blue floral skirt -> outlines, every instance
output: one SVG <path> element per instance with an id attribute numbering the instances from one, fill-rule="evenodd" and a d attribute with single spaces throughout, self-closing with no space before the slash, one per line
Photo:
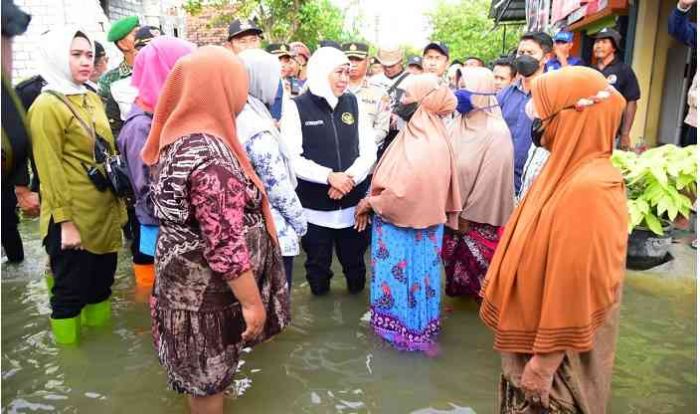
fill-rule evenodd
<path id="1" fill-rule="evenodd" d="M 440 225 L 424 229 L 414 229 L 397 227 L 374 216 L 372 229 L 371 284 L 370 304 L 371 308 L 371 326 L 376 333 L 398 349 L 412 351 L 426 351 L 431 348 L 440 329 L 441 251 L 444 226 Z"/>

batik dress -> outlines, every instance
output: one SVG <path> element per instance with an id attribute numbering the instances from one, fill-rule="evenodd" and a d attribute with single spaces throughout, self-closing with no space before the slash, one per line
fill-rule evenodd
<path id="1" fill-rule="evenodd" d="M 162 150 L 155 178 L 152 182 L 152 194 L 156 215 L 161 220 L 155 258 L 156 278 L 151 304 L 154 344 L 160 361 L 167 373 L 169 386 L 175 391 L 197 396 L 212 395 L 224 391 L 233 381 L 242 347 L 262 341 L 281 331 L 290 322 L 289 299 L 279 248 L 268 234 L 262 212 L 262 194 L 243 173 L 236 158 L 221 140 L 207 135 L 195 134 L 179 139 Z M 267 314 L 263 335 L 245 344 L 241 336 L 245 326 L 240 304 L 227 283 L 249 270 L 253 271 Z"/>
<path id="2" fill-rule="evenodd" d="M 442 255 L 446 274 L 446 294 L 453 297 L 460 296 L 468 296 L 478 299 L 482 285 L 502 233 L 502 228 L 483 223 L 470 222 L 469 228 L 464 235 L 451 230 L 445 232 Z"/>
<path id="3" fill-rule="evenodd" d="M 375 333 L 389 342 L 398 349 L 412 351 L 428 351 L 433 346 L 440 327 L 441 262 L 440 257 L 444 225 L 438 225 L 423 229 L 399 228 L 375 215 L 372 227 L 371 268 L 371 326 Z"/>

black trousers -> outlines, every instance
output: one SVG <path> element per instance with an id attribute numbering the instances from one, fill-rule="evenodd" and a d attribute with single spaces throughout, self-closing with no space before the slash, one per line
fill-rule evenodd
<path id="1" fill-rule="evenodd" d="M 309 222 L 307 234 L 302 239 L 302 247 L 308 257 L 305 264 L 307 282 L 308 280 L 313 294 L 320 295 L 330 291 L 330 280 L 333 275 L 331 267 L 334 248 L 342 267 L 346 280 L 348 290 L 352 293 L 358 293 L 364 289 L 366 278 L 366 268 L 364 259 L 369 243 L 369 230 L 360 233 L 351 227 L 340 229 L 332 229 L 314 225 Z"/>
<path id="2" fill-rule="evenodd" d="M 291 291 L 292 278 L 293 268 L 294 256 L 283 256 L 283 260 L 284 268 L 289 290 Z"/>
<path id="3" fill-rule="evenodd" d="M 61 250 L 61 232 L 60 225 L 50 222 L 49 230 L 44 242 L 45 247 L 50 259 L 50 265 L 54 280 L 51 299 L 52 314 L 50 318 L 57 319 L 71 318 L 79 315 L 83 307 L 88 304 L 96 304 L 109 298 L 117 266 L 117 253 L 99 254 L 90 253 L 84 250 Z"/>
<path id="4" fill-rule="evenodd" d="M 684 127 L 685 130 L 681 139 L 681 146 L 684 147 L 697 144 L 697 128 L 686 124 Z"/>
<path id="5" fill-rule="evenodd" d="M 129 226 L 132 237 L 131 244 L 131 251 L 134 264 L 145 265 L 154 263 L 154 257 L 152 256 L 146 255 L 140 252 L 140 224 L 133 208 L 131 208 L 129 213 L 127 226 Z"/>
<path id="6" fill-rule="evenodd" d="M 1 225 L 0 229 L 1 237 L 1 243 L 9 262 L 16 263 L 23 261 L 24 257 L 24 251 L 21 236 L 18 227 L 19 219 L 17 211 L 17 199 L 14 190 L 14 186 L 3 186 L 1 198 Z"/>

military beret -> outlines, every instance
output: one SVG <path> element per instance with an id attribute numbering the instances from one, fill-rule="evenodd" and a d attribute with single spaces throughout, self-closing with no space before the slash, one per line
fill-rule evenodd
<path id="1" fill-rule="evenodd" d="M 139 21 L 138 16 L 130 16 L 121 19 L 113 23 L 111 28 L 108 34 L 107 40 L 110 42 L 116 42 L 122 39 L 128 35 L 133 29 L 139 26 Z"/>

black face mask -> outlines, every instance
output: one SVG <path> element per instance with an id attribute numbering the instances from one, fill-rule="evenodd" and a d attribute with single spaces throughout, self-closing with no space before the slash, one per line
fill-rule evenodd
<path id="1" fill-rule="evenodd" d="M 542 146 L 541 140 L 543 135 L 545 131 L 543 120 L 539 118 L 534 118 L 531 127 L 531 135 L 532 143 L 538 148 Z"/>
<path id="2" fill-rule="evenodd" d="M 515 61 L 516 71 L 524 77 L 530 77 L 538 71 L 540 67 L 540 62 L 536 59 L 531 56 L 527 55 L 522 55 L 517 57 Z"/>
<path id="3" fill-rule="evenodd" d="M 402 119 L 406 122 L 409 122 L 412 117 L 418 108 L 418 102 L 413 102 L 408 104 L 404 104 L 399 102 L 396 106 L 394 112 Z"/>
<path id="4" fill-rule="evenodd" d="M 537 147 L 542 147 L 542 138 L 546 129 L 544 123 L 550 120 L 556 116 L 563 111 L 573 109 L 576 107 L 572 105 L 561 109 L 561 110 L 543 119 L 538 118 L 534 118 L 531 127 L 531 137 L 533 145 Z"/>

